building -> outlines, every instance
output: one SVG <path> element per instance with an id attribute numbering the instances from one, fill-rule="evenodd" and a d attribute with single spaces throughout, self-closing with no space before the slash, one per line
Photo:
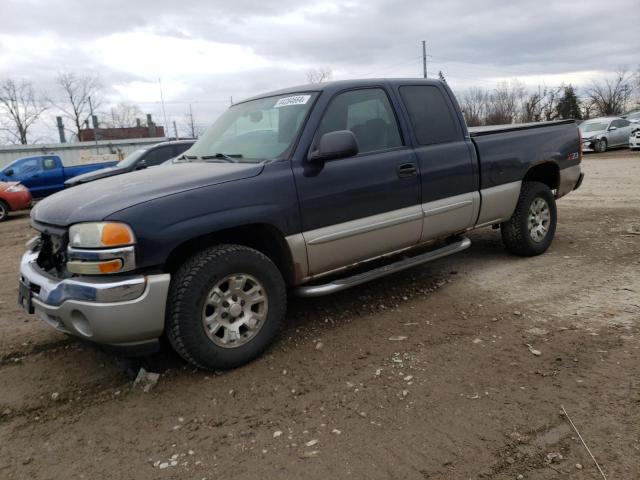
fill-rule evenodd
<path id="1" fill-rule="evenodd" d="M 79 141 L 84 142 L 95 141 L 97 136 L 97 140 L 120 140 L 127 139 L 150 138 L 165 137 L 164 126 L 158 126 L 154 123 L 150 114 L 147 114 L 147 121 L 146 125 L 142 125 L 139 119 L 135 119 L 137 124 L 135 127 L 111 128 L 89 128 L 88 124 L 85 128 L 80 130 L 79 135 Z M 92 120 L 94 125 L 99 125 L 99 121 L 95 115 Z"/>

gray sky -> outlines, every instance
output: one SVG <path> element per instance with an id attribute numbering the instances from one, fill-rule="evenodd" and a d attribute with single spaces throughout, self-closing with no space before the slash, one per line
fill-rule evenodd
<path id="1" fill-rule="evenodd" d="M 51 97 L 58 96 L 53 80 L 59 71 L 99 72 L 109 101 L 125 101 L 135 103 L 162 123 L 158 83 L 161 77 L 169 122 L 184 123 L 184 114 L 192 102 L 197 121 L 206 125 L 229 104 L 229 98 L 239 99 L 265 91 L 306 82 L 306 71 L 315 67 L 331 67 L 335 79 L 366 77 L 422 76 L 421 39 L 427 40 L 429 74 L 435 76 L 441 69 L 454 90 L 462 90 L 470 86 L 493 87 L 498 81 L 517 77 L 531 87 L 543 82 L 548 86 L 570 81 L 580 87 L 621 67 L 637 68 L 640 64 L 640 5 L 637 0 L 527 1 L 486 0 L 482 2 L 455 0 L 447 2 L 422 1 L 358 0 L 338 3 L 325 1 L 318 2 L 247 0 L 221 1 L 183 0 L 0 0 L 0 77 L 28 78 Z"/>

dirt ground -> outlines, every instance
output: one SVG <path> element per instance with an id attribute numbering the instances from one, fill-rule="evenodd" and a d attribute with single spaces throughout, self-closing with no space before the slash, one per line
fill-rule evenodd
<path id="1" fill-rule="evenodd" d="M 560 409 L 564 406 L 609 479 L 640 479 L 640 256 L 640 226 L 640 154 L 620 151 L 584 158 L 584 186 L 559 202 L 559 222 L 555 241 L 545 256 L 518 259 L 502 250 L 499 232 L 487 229 L 471 233 L 472 247 L 467 251 L 328 298 L 290 300 L 286 324 L 276 344 L 263 357 L 242 368 L 218 375 L 194 370 L 170 354 L 129 362 L 59 334 L 16 306 L 18 262 L 30 233 L 26 212 L 0 225 L 0 479 L 214 479 L 218 478 L 515 479 L 595 479 L 602 478 Z M 142 364 L 161 371 L 160 383 L 148 393 L 132 389 L 132 373 Z"/>

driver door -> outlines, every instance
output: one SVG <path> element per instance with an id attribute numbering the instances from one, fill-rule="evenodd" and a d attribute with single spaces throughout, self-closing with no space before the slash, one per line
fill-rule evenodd
<path id="1" fill-rule="evenodd" d="M 359 145 L 359 153 L 355 156 L 311 164 L 307 159 L 293 167 L 301 211 L 303 235 L 307 247 L 309 275 L 317 275 L 417 244 L 420 238 L 422 227 L 419 174 L 414 152 L 403 140 L 395 113 L 386 93 L 383 88 L 367 88 L 337 93 L 330 102 L 319 124 L 313 144 L 325 133 L 341 130 L 349 130 L 354 133 Z"/>

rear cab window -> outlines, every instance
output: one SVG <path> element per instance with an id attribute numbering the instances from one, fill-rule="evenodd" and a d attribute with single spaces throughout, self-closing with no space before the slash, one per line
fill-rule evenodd
<path id="1" fill-rule="evenodd" d="M 453 108 L 450 102 L 438 87 L 428 85 L 412 86 L 400 86 L 399 91 L 409 117 L 418 145 L 432 145 L 463 140 L 463 135 L 458 120 L 453 114 Z"/>

